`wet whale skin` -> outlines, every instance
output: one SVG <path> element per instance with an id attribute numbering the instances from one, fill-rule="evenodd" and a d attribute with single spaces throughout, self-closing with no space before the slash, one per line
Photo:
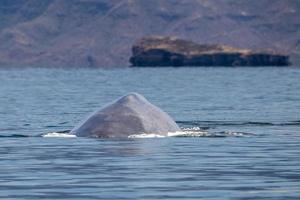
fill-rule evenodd
<path id="1" fill-rule="evenodd" d="M 107 106 L 92 114 L 85 120 L 73 129 L 71 130 L 71 134 L 81 137 L 89 137 L 112 138 L 122 138 L 137 134 L 157 134 L 165 136 L 171 132 L 175 132 L 180 131 L 180 129 L 174 120 L 166 113 L 159 108 L 155 106 L 148 101 L 141 95 L 137 93 L 131 93 L 124 96 Z"/>

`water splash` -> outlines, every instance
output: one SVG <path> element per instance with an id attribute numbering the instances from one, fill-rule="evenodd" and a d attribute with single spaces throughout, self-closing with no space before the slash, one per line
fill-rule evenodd
<path id="1" fill-rule="evenodd" d="M 134 134 L 129 136 L 128 138 L 157 138 L 176 137 L 248 137 L 256 135 L 257 134 L 242 132 L 229 131 L 213 132 L 209 132 L 204 130 L 199 127 L 193 127 L 191 128 L 182 128 L 182 131 L 175 132 L 171 132 L 166 135 L 152 134 Z"/>
<path id="2" fill-rule="evenodd" d="M 135 134 L 128 136 L 128 138 L 164 138 L 167 136 L 156 134 Z"/>
<path id="3" fill-rule="evenodd" d="M 74 138 L 78 136 L 72 134 L 60 132 L 53 132 L 51 133 L 47 133 L 42 135 L 42 137 L 57 137 L 70 138 Z"/>
<path id="4" fill-rule="evenodd" d="M 189 126 L 191 127 L 181 127 L 182 131 L 175 132 L 171 132 L 163 135 L 157 134 L 133 134 L 127 137 L 130 138 L 156 138 L 177 137 L 227 137 L 248 137 L 255 136 L 258 134 L 242 132 L 234 131 L 213 131 L 209 129 L 211 128 L 205 128 L 198 126 L 193 126 L 195 127 Z M 51 132 L 38 135 L 23 135 L 19 134 L 7 135 L 0 135 L 0 137 L 11 137 L 15 138 L 20 137 L 33 137 L 58 138 L 74 138 L 78 136 L 71 134 L 70 135 L 70 130 L 64 130 L 66 131 Z"/>

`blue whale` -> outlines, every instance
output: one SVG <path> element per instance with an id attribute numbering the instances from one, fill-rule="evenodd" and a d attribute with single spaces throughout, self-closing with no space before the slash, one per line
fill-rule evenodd
<path id="1" fill-rule="evenodd" d="M 131 93 L 124 96 L 112 103 L 93 113 L 85 120 L 76 127 L 72 129 L 70 133 L 80 137 L 114 138 L 127 138 L 131 135 L 144 134 L 156 134 L 166 136 L 171 132 L 176 132 L 181 130 L 172 118 L 166 113 L 146 100 L 142 95 L 135 93 Z"/>

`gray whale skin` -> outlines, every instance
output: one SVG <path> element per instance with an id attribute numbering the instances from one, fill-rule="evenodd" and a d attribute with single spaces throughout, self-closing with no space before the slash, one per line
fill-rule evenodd
<path id="1" fill-rule="evenodd" d="M 161 135 L 166 136 L 168 132 L 173 132 L 180 131 L 180 129 L 173 119 L 166 113 L 146 100 L 142 95 L 135 93 L 130 93 L 122 97 L 111 104 L 90 115 L 87 119 L 73 129 L 72 129 L 70 133 L 80 137 L 88 137 L 111 138 L 126 138 L 131 135 L 140 134 L 157 134 Z"/>

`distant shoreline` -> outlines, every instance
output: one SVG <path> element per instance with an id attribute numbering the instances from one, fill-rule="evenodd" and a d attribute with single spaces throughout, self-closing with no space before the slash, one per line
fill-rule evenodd
<path id="1" fill-rule="evenodd" d="M 132 56 L 130 59 L 130 63 L 135 67 L 165 67 L 169 66 L 178 67 L 188 66 L 193 67 L 214 66 L 218 67 L 219 66 L 288 66 L 292 65 L 289 55 L 269 50 L 255 51 L 248 49 L 243 49 L 217 44 L 198 44 L 191 41 L 168 37 L 147 37 L 139 40 L 132 48 Z"/>

